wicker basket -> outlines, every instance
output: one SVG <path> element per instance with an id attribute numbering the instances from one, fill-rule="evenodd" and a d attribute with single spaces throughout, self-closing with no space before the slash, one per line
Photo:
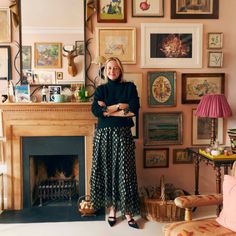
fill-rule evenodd
<path id="1" fill-rule="evenodd" d="M 185 209 L 180 208 L 176 206 L 173 200 L 165 200 L 165 189 L 164 178 L 162 175 L 161 180 L 161 195 L 160 199 L 154 199 L 142 198 L 141 201 L 141 216 L 146 219 L 151 221 L 166 222 L 179 221 L 184 220 L 184 215 Z"/>
<path id="2" fill-rule="evenodd" d="M 84 195 L 86 196 L 81 196 L 78 200 L 77 207 L 78 205 L 78 209 L 80 212 L 82 217 L 83 216 L 95 216 L 95 214 L 96 210 L 92 207 L 92 205 L 90 201 L 90 196 L 88 195 Z"/>

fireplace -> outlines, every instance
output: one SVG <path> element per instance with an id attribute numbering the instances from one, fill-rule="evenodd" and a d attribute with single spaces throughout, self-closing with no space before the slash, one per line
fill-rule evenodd
<path id="1" fill-rule="evenodd" d="M 53 202 L 59 200 L 65 204 L 73 199 L 78 199 L 79 196 L 85 195 L 85 177 L 84 154 L 84 137 L 79 136 L 69 137 L 23 137 L 22 140 L 23 163 L 23 208 L 28 208 L 34 206 L 42 206 L 46 205 L 50 202 Z"/>
<path id="2" fill-rule="evenodd" d="M 28 165 L 28 169 L 33 168 L 34 164 L 29 165 L 35 157 L 40 158 L 44 155 L 54 157 L 59 155 L 63 155 L 68 157 L 77 156 L 79 165 L 79 179 L 81 182 L 78 186 L 79 195 L 85 194 L 89 194 L 89 181 L 91 169 L 93 138 L 96 123 L 96 119 L 91 112 L 91 104 L 87 103 L 38 103 L 37 104 L 29 103 L 25 104 L 21 103 L 0 104 L 0 108 L 3 112 L 4 135 L 6 136 L 6 141 L 4 144 L 4 158 L 7 166 L 6 185 L 4 189 L 5 197 L 5 209 L 12 209 L 17 210 L 31 206 L 34 200 L 30 190 L 34 186 L 30 184 L 30 169 L 28 172 L 24 170 L 24 165 Z M 31 143 L 27 149 L 33 148 L 39 152 L 24 151 L 24 146 L 29 142 Z M 55 142 L 55 146 L 52 151 L 51 148 L 54 144 L 48 144 L 48 141 L 54 138 L 60 140 Z M 81 139 L 81 145 L 69 145 L 77 138 Z M 63 145 L 64 139 L 69 140 L 67 145 Z M 84 165 L 84 173 L 80 169 Z M 36 147 L 40 141 L 44 142 Z M 47 152 L 41 153 L 42 150 Z M 42 141 L 45 137 L 46 141 Z M 82 146 L 85 148 L 77 148 Z M 67 146 L 67 150 L 63 149 Z"/>

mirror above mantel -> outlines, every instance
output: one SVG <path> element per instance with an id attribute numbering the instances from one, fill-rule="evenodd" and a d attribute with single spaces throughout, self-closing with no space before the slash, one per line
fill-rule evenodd
<path id="1" fill-rule="evenodd" d="M 84 46 L 85 38 L 84 15 L 84 0 L 20 0 L 21 8 L 21 32 L 22 62 L 21 64 L 23 77 L 27 79 L 30 84 L 60 84 L 83 83 L 85 82 L 85 63 Z M 72 74 L 69 68 L 74 61 L 74 70 Z M 72 50 L 72 58 L 67 57 Z"/>

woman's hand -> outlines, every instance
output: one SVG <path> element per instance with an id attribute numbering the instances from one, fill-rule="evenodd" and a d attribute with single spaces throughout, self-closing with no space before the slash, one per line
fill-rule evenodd
<path id="1" fill-rule="evenodd" d="M 97 101 L 99 106 L 103 107 L 107 106 L 106 105 L 104 101 Z"/>
<path id="2" fill-rule="evenodd" d="M 123 110 L 129 107 L 129 104 L 127 103 L 119 103 L 118 106 L 119 104 L 119 109 L 122 110 Z"/>

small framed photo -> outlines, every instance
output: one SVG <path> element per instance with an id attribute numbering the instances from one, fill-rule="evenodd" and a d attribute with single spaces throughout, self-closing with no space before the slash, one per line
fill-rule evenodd
<path id="1" fill-rule="evenodd" d="M 110 57 L 117 57 L 121 60 L 123 64 L 135 64 L 136 62 L 136 28 L 134 27 L 96 27 L 96 40 L 97 44 L 96 49 L 97 47 L 97 56 L 103 56 L 107 58 Z"/>
<path id="2" fill-rule="evenodd" d="M 186 149 L 173 149 L 173 164 L 192 164 L 193 162 L 192 156 L 190 155 L 188 155 L 188 153 Z"/>
<path id="3" fill-rule="evenodd" d="M 192 145 L 208 145 L 210 144 L 211 128 L 211 118 L 205 117 L 198 117 L 195 115 L 196 109 L 193 109 L 192 112 Z M 223 144 L 223 118 L 219 118 L 217 119 L 216 120 L 216 139 L 220 142 L 218 143 Z"/>
<path id="4" fill-rule="evenodd" d="M 148 102 L 150 107 L 155 107 L 172 106 L 176 106 L 176 72 L 148 72 Z"/>
<path id="5" fill-rule="evenodd" d="M 75 44 L 77 55 L 84 55 L 85 53 L 84 41 L 75 41 Z"/>
<path id="6" fill-rule="evenodd" d="M 209 51 L 208 54 L 208 67 L 211 68 L 221 68 L 223 65 L 223 52 L 219 51 Z"/>
<path id="7" fill-rule="evenodd" d="M 134 139 L 138 139 L 139 137 L 139 117 L 137 116 L 133 117 L 132 116 L 133 123 L 134 121 L 134 125 L 135 126 L 131 127 L 131 131 Z"/>
<path id="8" fill-rule="evenodd" d="M 144 149 L 144 155 L 143 153 L 144 159 L 144 168 L 168 168 L 169 164 L 169 148 L 156 148 L 154 149 Z"/>
<path id="9" fill-rule="evenodd" d="M 22 47 L 22 66 L 23 70 L 31 70 L 32 53 L 32 49 L 31 48 L 33 47 L 24 45 Z"/>
<path id="10" fill-rule="evenodd" d="M 62 88 L 61 86 L 48 86 L 49 96 L 49 100 L 50 102 L 54 102 L 53 97 L 52 99 L 52 95 L 59 94 L 61 94 Z"/>
<path id="11" fill-rule="evenodd" d="M 167 145 L 182 144 L 183 120 L 183 113 L 181 112 L 157 112 L 153 113 L 149 112 L 147 112 L 143 114 L 143 118 L 144 126 L 143 124 L 144 140 L 144 145 L 148 146 L 161 145 Z"/>
<path id="12" fill-rule="evenodd" d="M 63 80 L 63 72 L 56 72 L 56 79 L 59 80 Z"/>
<path id="13" fill-rule="evenodd" d="M 223 73 L 183 73 L 182 76 L 182 104 L 198 104 L 202 97 L 204 95 L 208 93 L 215 94 L 219 94 L 224 93 L 225 74 Z"/>
<path id="14" fill-rule="evenodd" d="M 17 87 L 16 85 L 15 92 L 15 96 L 16 102 L 25 103 L 31 102 L 30 101 L 30 89 L 29 85 L 18 85 Z"/>
<path id="15" fill-rule="evenodd" d="M 50 68 L 61 68 L 62 66 L 62 47 L 61 43 L 53 42 L 38 42 L 34 44 L 34 64 L 35 68 L 39 68 L 43 69 Z"/>
<path id="16" fill-rule="evenodd" d="M 139 0 L 132 0 L 132 17 L 163 17 L 164 15 L 164 0 L 154 0 L 144 1 L 140 2 Z"/>
<path id="17" fill-rule="evenodd" d="M 0 7 L 0 26 L 1 24 L 0 31 L 0 43 L 10 43 L 11 41 L 11 18 L 10 9 L 5 7 Z"/>
<path id="18" fill-rule="evenodd" d="M 222 49 L 223 47 L 223 33 L 221 32 L 211 32 L 209 33 L 208 34 L 208 49 Z"/>
<path id="19" fill-rule="evenodd" d="M 127 20 L 127 12 L 126 8 L 127 4 L 127 0 L 98 0 L 97 3 L 98 10 L 97 17 L 97 21 L 103 23 L 125 23 Z"/>

